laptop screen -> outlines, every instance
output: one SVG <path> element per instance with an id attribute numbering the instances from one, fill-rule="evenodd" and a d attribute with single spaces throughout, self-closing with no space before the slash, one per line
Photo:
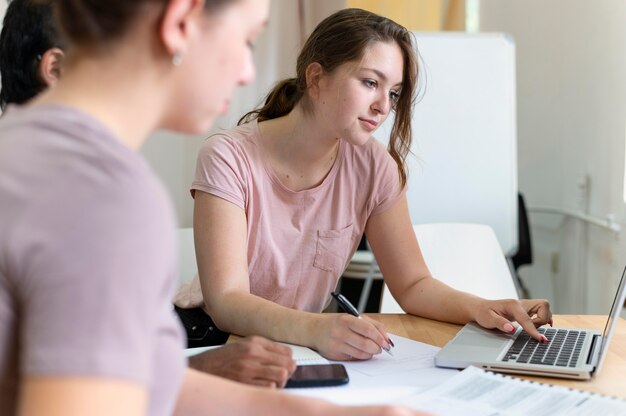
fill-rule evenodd
<path id="1" fill-rule="evenodd" d="M 626 290 L 625 289 L 626 283 L 625 279 L 626 273 L 626 268 L 625 268 L 619 283 L 618 289 L 610 310 L 608 319 L 603 332 L 600 353 L 600 359 L 596 371 L 598 371 L 602 365 L 605 357 L 606 349 L 609 343 L 615 326 L 618 320 L 625 301 Z"/>

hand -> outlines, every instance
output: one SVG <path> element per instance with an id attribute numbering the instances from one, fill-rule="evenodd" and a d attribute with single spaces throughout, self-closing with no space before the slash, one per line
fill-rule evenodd
<path id="1" fill-rule="evenodd" d="M 222 347 L 207 351 L 189 358 L 189 366 L 197 370 L 247 384 L 262 386 L 283 388 L 288 379 L 295 370 L 296 364 L 291 357 L 291 349 L 285 346 L 257 336 L 251 336 L 236 342 L 227 344 Z"/>
<path id="2" fill-rule="evenodd" d="M 547 338 L 539 333 L 536 328 L 547 323 L 552 325 L 552 316 L 548 300 L 533 299 L 517 300 L 509 299 L 507 300 L 483 300 L 474 315 L 474 320 L 480 325 L 486 328 L 497 328 L 506 333 L 511 333 L 516 330 L 511 321 L 517 321 L 528 334 L 539 341 L 548 342 Z"/>
<path id="3" fill-rule="evenodd" d="M 316 348 L 321 355 L 332 360 L 366 360 L 382 352 L 381 348 L 390 349 L 388 336 L 383 324 L 365 317 L 358 318 L 348 314 L 320 314 L 320 321 L 316 327 L 313 335 Z"/>

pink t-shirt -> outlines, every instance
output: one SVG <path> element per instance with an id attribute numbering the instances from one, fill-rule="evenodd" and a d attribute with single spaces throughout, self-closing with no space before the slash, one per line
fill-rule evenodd
<path id="1" fill-rule="evenodd" d="M 198 158 L 195 178 L 191 187 L 192 192 L 199 190 L 222 198 L 240 207 L 246 212 L 248 238 L 247 253 L 251 293 L 284 306 L 310 312 L 321 312 L 330 301 L 330 294 L 355 251 L 369 217 L 387 210 L 397 202 L 403 194 L 399 180 L 397 165 L 381 143 L 372 138 L 360 147 L 341 141 L 336 160 L 329 173 L 320 185 L 311 189 L 295 192 L 284 187 L 261 156 L 259 124 L 255 121 L 226 132 L 212 136 L 201 147 Z M 203 304 L 197 280 L 181 289 L 175 302 L 184 308 Z"/>

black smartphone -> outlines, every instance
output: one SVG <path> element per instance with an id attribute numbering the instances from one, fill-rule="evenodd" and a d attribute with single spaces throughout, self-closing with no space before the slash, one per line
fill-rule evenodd
<path id="1" fill-rule="evenodd" d="M 350 381 L 346 370 L 344 366 L 340 364 L 322 364 L 320 365 L 306 365 L 298 366 L 293 374 L 286 384 L 285 388 L 312 387 L 334 386 L 346 384 Z"/>

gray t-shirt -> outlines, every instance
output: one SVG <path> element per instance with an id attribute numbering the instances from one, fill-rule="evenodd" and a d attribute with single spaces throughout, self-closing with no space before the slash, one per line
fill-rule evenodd
<path id="1" fill-rule="evenodd" d="M 120 142 L 99 122 L 86 114 L 61 106 L 37 106 L 28 108 L 12 108 L 0 118 L 0 415 L 14 415 L 19 381 L 26 376 L 102 376 L 143 383 L 149 390 L 149 415 L 167 415 L 172 413 L 185 366 L 182 332 L 171 306 L 175 282 L 174 220 L 172 207 L 163 188 L 143 158 Z"/>

